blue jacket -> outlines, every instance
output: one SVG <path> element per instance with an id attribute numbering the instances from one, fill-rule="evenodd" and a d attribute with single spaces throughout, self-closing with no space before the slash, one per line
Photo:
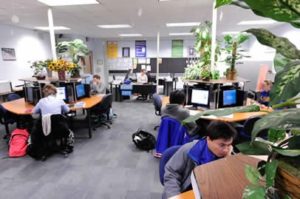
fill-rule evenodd
<path id="1" fill-rule="evenodd" d="M 204 164 L 218 159 L 218 157 L 213 154 L 208 148 L 206 139 L 205 138 L 198 141 L 191 142 L 184 145 L 178 149 L 178 150 L 167 163 L 165 167 L 164 182 L 164 189 L 163 198 L 168 198 L 179 194 L 183 192 L 188 190 L 191 185 L 191 181 L 190 176 L 192 171 L 196 166 Z"/>

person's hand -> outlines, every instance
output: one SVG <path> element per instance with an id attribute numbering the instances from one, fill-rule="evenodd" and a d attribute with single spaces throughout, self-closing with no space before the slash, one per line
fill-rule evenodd
<path id="1" fill-rule="evenodd" d="M 232 155 L 233 155 L 233 146 L 231 144 L 228 152 L 226 156 L 226 157 Z"/>

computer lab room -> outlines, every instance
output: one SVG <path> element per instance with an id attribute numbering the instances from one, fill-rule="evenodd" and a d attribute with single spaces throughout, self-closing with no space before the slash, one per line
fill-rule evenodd
<path id="1" fill-rule="evenodd" d="M 300 198 L 300 108 L 300 39 L 300 1 L 246 0 L 40 0 L 0 0 L 0 179 L 1 199 L 53 199 L 227 199 Z"/>

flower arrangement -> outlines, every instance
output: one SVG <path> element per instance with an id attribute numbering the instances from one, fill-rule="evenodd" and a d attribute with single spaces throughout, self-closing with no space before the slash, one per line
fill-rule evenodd
<path id="1" fill-rule="evenodd" d="M 48 66 L 49 70 L 54 71 L 58 71 L 56 72 L 63 71 L 72 71 L 76 66 L 77 65 L 73 63 L 62 59 L 57 59 L 59 60 L 53 60 L 48 63 Z"/>

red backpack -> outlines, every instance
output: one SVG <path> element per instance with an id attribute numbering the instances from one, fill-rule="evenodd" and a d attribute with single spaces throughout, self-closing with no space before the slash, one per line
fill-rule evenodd
<path id="1" fill-rule="evenodd" d="M 9 143 L 9 157 L 21 157 L 26 155 L 26 150 L 27 150 L 29 134 L 27 130 L 25 129 L 15 129 L 11 134 L 10 140 Z"/>

